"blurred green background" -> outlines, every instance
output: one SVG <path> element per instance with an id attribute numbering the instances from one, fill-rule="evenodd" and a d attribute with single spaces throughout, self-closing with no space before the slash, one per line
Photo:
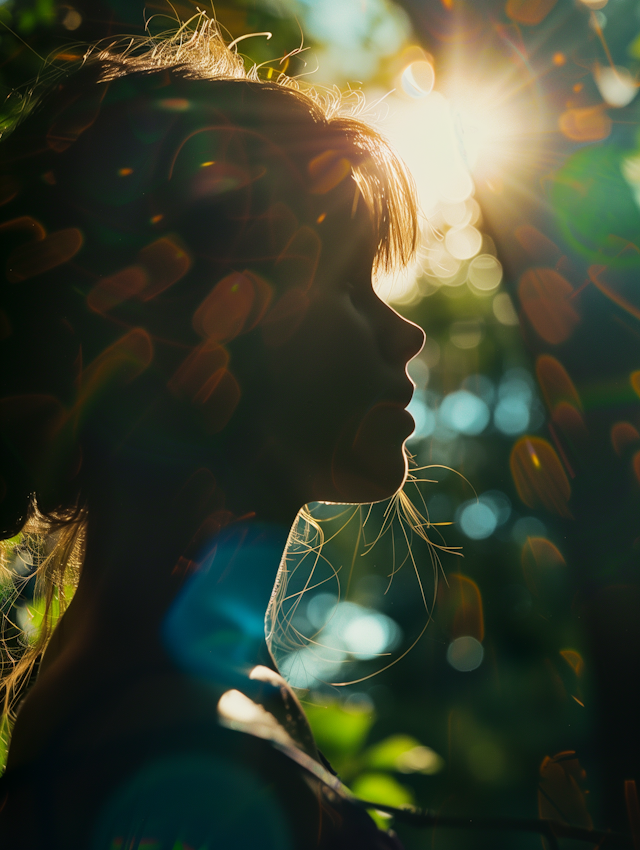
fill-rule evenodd
<path id="1" fill-rule="evenodd" d="M 353 510 L 313 507 L 327 540 L 319 558 L 301 548 L 284 614 L 278 663 L 300 693 L 322 749 L 356 794 L 390 804 L 414 803 L 447 816 L 552 817 L 572 824 L 625 831 L 640 827 L 635 782 L 640 782 L 640 526 L 640 158 L 636 97 L 640 64 L 640 8 L 635 0 L 303 0 L 239 0 L 214 7 L 217 18 L 233 37 L 264 31 L 239 46 L 247 58 L 318 84 L 365 91 L 375 120 L 403 154 L 416 177 L 423 210 L 423 237 L 418 264 L 405 274 L 377 282 L 381 294 L 428 333 L 425 349 L 409 368 L 418 389 L 411 407 L 418 427 L 408 446 L 416 464 L 407 494 L 431 525 L 427 530 L 434 548 L 410 532 L 392 505 Z M 0 83 L 7 110 L 29 88 L 46 56 L 77 52 L 79 44 L 129 33 L 158 32 L 176 25 L 169 3 L 132 0 L 6 0 L 0 3 Z M 401 829 L 406 848 L 537 847 L 541 839 L 509 831 Z M 35 628 L 38 607 L 25 598 L 18 614 L 23 629 Z M 183 0 L 172 6 L 183 21 L 197 13 L 197 4 Z M 28 556 L 16 549 L 16 568 L 28 575 Z"/>

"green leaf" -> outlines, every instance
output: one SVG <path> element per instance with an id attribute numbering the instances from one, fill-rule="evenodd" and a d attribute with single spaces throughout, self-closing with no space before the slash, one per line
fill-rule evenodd
<path id="1" fill-rule="evenodd" d="M 9 551 L 19 545 L 22 539 L 22 533 L 20 532 L 13 537 L 5 539 L 1 541 L 2 548 L 3 548 Z"/>
<path id="2" fill-rule="evenodd" d="M 421 745 L 417 739 L 407 735 L 393 735 L 367 749 L 362 757 L 362 763 L 370 768 L 399 771 L 403 773 L 418 773 L 433 774 L 439 772 L 444 765 L 443 759 L 431 748 Z"/>
<path id="3" fill-rule="evenodd" d="M 640 60 L 640 33 L 629 45 L 628 48 L 628 53 L 633 57 Z"/>
<path id="4" fill-rule="evenodd" d="M 30 33 L 34 29 L 37 24 L 37 18 L 33 10 L 26 10 L 18 14 L 17 21 L 17 29 L 21 32 L 26 35 Z"/>
<path id="5" fill-rule="evenodd" d="M 374 712 L 367 710 L 347 710 L 338 703 L 332 703 L 326 706 L 312 705 L 306 705 L 305 710 L 319 747 L 331 761 L 336 761 L 355 754 L 360 750 L 370 730 L 375 718 Z"/>
<path id="6" fill-rule="evenodd" d="M 6 764 L 8 749 L 11 733 L 12 725 L 9 719 L 5 714 L 0 719 L 0 774 L 3 772 Z"/>
<path id="7" fill-rule="evenodd" d="M 45 601 L 44 596 L 33 600 L 27 607 L 30 623 L 30 631 L 36 635 L 42 626 L 45 610 Z M 55 597 L 52 602 L 51 611 L 51 618 L 54 625 L 59 617 L 59 600 Z"/>
<path id="8" fill-rule="evenodd" d="M 363 755 L 363 762 L 368 767 L 386 770 L 393 770 L 397 769 L 397 761 L 400 756 L 416 747 L 420 746 L 419 741 L 410 736 L 404 735 L 393 735 L 367 749 Z"/>
<path id="9" fill-rule="evenodd" d="M 20 623 L 24 631 L 31 641 L 35 641 L 42 627 L 45 613 L 46 603 L 44 597 L 38 597 L 26 606 L 26 617 L 19 618 Z M 61 594 L 60 590 L 56 591 L 55 595 L 52 601 L 49 616 L 52 630 L 56 626 L 61 615 L 60 599 L 62 595 L 68 604 L 75 591 L 74 587 L 70 585 L 65 585 Z"/>
<path id="10" fill-rule="evenodd" d="M 40 23 L 44 25 L 48 25 L 52 24 L 56 16 L 56 5 L 54 0 L 37 0 L 36 5 L 35 13 Z"/>
<path id="11" fill-rule="evenodd" d="M 401 784 L 389 774 L 377 772 L 368 772 L 360 775 L 351 785 L 351 789 L 355 795 L 367 801 L 399 807 L 413 804 L 414 800 L 411 790 Z"/>

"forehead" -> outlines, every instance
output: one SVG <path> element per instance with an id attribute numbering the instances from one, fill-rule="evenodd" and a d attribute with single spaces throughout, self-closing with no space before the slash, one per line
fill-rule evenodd
<path id="1" fill-rule="evenodd" d="M 311 192 L 313 214 L 315 227 L 322 241 L 323 255 L 335 255 L 337 247 L 341 246 L 340 256 L 344 263 L 351 256 L 373 263 L 377 249 L 377 236 L 369 209 L 351 170 L 331 191 L 321 194 Z"/>
<path id="2" fill-rule="evenodd" d="M 348 261 L 350 257 L 366 260 L 370 265 L 374 261 L 377 245 L 376 236 L 369 211 L 361 194 L 354 182 L 350 180 L 352 190 L 347 198 L 343 198 L 341 202 L 335 205 L 316 226 L 322 242 L 323 254 L 331 255 L 336 253 L 336 249 L 341 246 L 341 257 L 343 261 Z"/>

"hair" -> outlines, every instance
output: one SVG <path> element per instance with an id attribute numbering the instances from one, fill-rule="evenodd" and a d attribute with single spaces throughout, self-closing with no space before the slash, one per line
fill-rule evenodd
<path id="1" fill-rule="evenodd" d="M 117 386 L 131 409 L 140 411 L 157 388 L 151 361 L 163 356 L 169 364 L 187 347 L 198 351 L 187 303 L 200 304 L 215 278 L 275 259 L 291 233 L 291 215 L 305 226 L 317 222 L 318 203 L 350 174 L 369 213 L 376 240 L 374 270 L 388 270 L 406 264 L 415 252 L 418 231 L 416 193 L 406 168 L 383 137 L 364 119 L 365 105 L 362 95 L 314 88 L 271 69 L 253 65 L 248 71 L 235 43 L 226 44 L 215 21 L 201 13 L 170 35 L 93 45 L 80 58 L 51 62 L 45 83 L 34 90 L 0 146 L 0 200 L 7 215 L 0 222 L 0 239 L 7 269 L 0 309 L 0 340 L 4 363 L 0 389 L 0 434 L 4 451 L 0 482 L 0 539 L 7 540 L 0 581 L 19 595 L 10 565 L 14 545 L 48 534 L 49 550 L 36 566 L 36 594 L 44 598 L 44 615 L 38 636 L 19 652 L 7 653 L 3 703 L 8 714 L 20 687 L 28 680 L 77 581 L 81 567 L 85 529 L 91 510 L 90 473 L 100 462 L 94 445 L 110 427 L 112 442 L 128 427 L 106 412 L 109 387 Z M 256 224 L 262 228 L 261 255 L 252 255 Z M 267 297 L 260 311 L 243 328 L 254 327 L 269 305 Z M 217 233 L 203 232 L 213 208 Z M 277 201 L 294 198 L 288 211 Z M 96 439 L 99 420 L 108 421 Z M 165 346 L 168 326 L 174 338 Z"/>

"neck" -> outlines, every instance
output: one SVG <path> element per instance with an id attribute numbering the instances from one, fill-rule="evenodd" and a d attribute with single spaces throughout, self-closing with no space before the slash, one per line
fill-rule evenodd
<path id="1" fill-rule="evenodd" d="M 198 560 L 197 567 L 188 578 L 167 612 L 161 630 L 164 647 L 177 664 L 187 672 L 229 686 L 244 680 L 252 668 L 258 664 L 273 666 L 265 637 L 265 614 L 272 596 L 275 579 L 287 541 L 288 529 L 254 520 L 239 522 L 224 529 L 212 540 Z"/>
<path id="2" fill-rule="evenodd" d="M 172 657 L 176 663 L 194 672 L 204 673 L 194 648 L 207 642 L 217 669 L 208 671 L 219 678 L 258 664 L 273 665 L 265 640 L 264 619 L 294 515 L 283 521 L 267 521 L 258 513 L 239 519 L 221 508 L 213 476 L 202 469 L 179 487 L 130 479 L 130 488 L 118 482 L 117 492 L 103 488 L 101 502 L 110 510 L 90 509 L 85 559 L 79 588 L 47 654 L 46 667 L 72 642 L 81 652 L 85 646 L 104 657 L 104 663 L 128 663 Z"/>

